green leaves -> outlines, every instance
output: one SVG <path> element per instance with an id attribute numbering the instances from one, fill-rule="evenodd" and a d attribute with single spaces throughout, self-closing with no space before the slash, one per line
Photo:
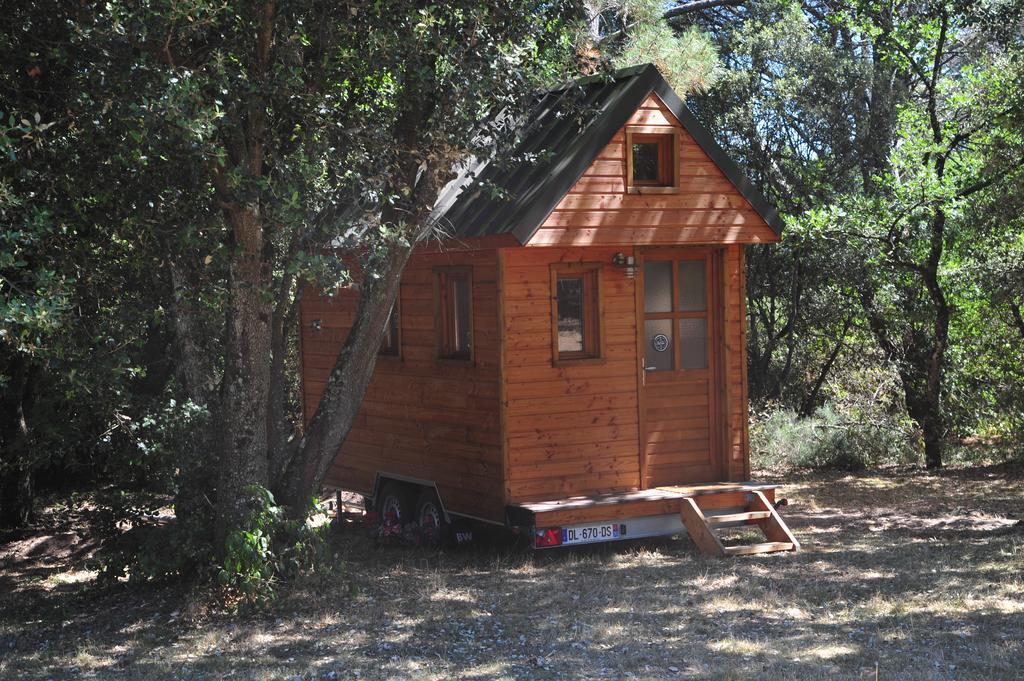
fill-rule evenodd
<path id="1" fill-rule="evenodd" d="M 274 598 L 276 585 L 284 579 L 311 568 L 326 557 L 325 539 L 322 530 L 311 526 L 306 519 L 295 521 L 288 520 L 284 509 L 276 504 L 272 492 L 255 484 L 245 490 L 252 510 L 244 526 L 232 530 L 227 534 L 221 564 L 217 572 L 219 584 L 238 590 L 248 606 L 259 605 Z M 320 507 L 311 501 L 308 511 L 310 517 L 322 512 Z"/>
<path id="2" fill-rule="evenodd" d="M 64 315 L 70 306 L 70 286 L 72 282 L 46 264 L 44 255 L 47 241 L 54 231 L 51 215 L 45 210 L 34 210 L 24 214 L 25 221 L 18 228 L 0 231 L 0 343 L 5 343 L 11 351 L 35 354 L 46 349 L 46 338 L 59 329 L 64 322 Z M 8 195 L 5 203 L 0 198 L 0 217 L 10 218 L 22 202 Z"/>

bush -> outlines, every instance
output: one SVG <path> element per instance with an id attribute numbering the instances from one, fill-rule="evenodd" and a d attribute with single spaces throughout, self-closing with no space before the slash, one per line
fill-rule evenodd
<path id="1" fill-rule="evenodd" d="M 206 539 L 189 532 L 170 516 L 138 518 L 130 529 L 107 539 L 91 561 L 91 567 L 97 570 L 104 580 L 126 579 L 131 583 L 168 581 L 209 576 L 212 563 L 212 548 Z"/>
<path id="2" fill-rule="evenodd" d="M 798 468 L 833 469 L 851 471 L 882 465 L 901 464 L 915 461 L 920 450 L 919 437 L 912 423 L 906 417 L 866 406 L 832 403 L 819 407 L 811 417 L 800 418 L 791 410 L 771 407 L 752 415 L 750 435 L 752 461 L 756 467 L 777 470 Z"/>
<path id="3" fill-rule="evenodd" d="M 111 428 L 101 437 L 94 466 L 99 478 L 83 505 L 92 536 L 104 538 L 103 548 L 96 556 L 97 567 L 106 578 L 145 581 L 208 576 L 213 562 L 208 528 L 182 522 L 173 511 L 183 458 L 201 450 L 210 420 L 208 409 L 190 402 L 173 399 L 169 390 L 134 418 L 120 414 Z"/>
<path id="4" fill-rule="evenodd" d="M 257 502 L 244 527 L 231 531 L 225 539 L 224 561 L 218 572 L 218 578 L 221 584 L 238 591 L 245 604 L 254 605 L 274 598 L 276 585 L 282 580 L 294 577 L 303 571 L 329 564 L 325 534 L 327 526 L 314 527 L 307 520 L 289 519 L 284 508 L 277 505 L 271 492 L 259 486 L 252 486 L 247 492 Z M 308 516 L 321 512 L 315 503 L 311 503 Z"/>

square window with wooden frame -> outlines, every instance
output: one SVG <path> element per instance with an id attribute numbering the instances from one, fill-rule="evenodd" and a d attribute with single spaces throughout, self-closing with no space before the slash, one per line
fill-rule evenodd
<path id="1" fill-rule="evenodd" d="M 385 330 L 378 353 L 381 357 L 400 357 L 401 353 L 400 310 L 400 300 L 396 298 L 396 300 L 390 312 Z"/>
<path id="2" fill-rule="evenodd" d="M 672 128 L 653 126 L 627 126 L 625 134 L 626 142 L 626 182 L 627 192 L 640 194 L 677 193 L 679 189 L 679 130 Z"/>
<path id="3" fill-rule="evenodd" d="M 551 269 L 552 291 L 552 322 L 553 356 L 556 363 L 598 359 L 603 358 L 600 278 L 601 264 L 554 264 Z"/>
<path id="4" fill-rule="evenodd" d="M 465 360 L 472 360 L 472 267 L 446 267 L 435 269 L 435 326 L 437 334 L 438 357 L 442 359 Z"/>

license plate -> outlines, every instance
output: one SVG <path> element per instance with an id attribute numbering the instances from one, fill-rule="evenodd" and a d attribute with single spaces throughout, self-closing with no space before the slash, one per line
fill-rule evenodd
<path id="1" fill-rule="evenodd" d="M 606 524 L 585 525 L 563 528 L 562 533 L 562 545 L 569 545 L 614 540 L 620 537 L 620 523 L 604 523 Z"/>

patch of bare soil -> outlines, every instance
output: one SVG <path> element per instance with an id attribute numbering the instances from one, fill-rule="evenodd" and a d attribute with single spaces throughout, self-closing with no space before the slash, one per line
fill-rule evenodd
<path id="1" fill-rule="evenodd" d="M 82 552 L 71 538 L 23 538 L 0 552 L 21 558 L 0 563 L 0 679 L 9 679 L 451 679 L 679 679 L 1024 679 L 1024 475 L 1018 465 L 927 474 L 916 471 L 798 476 L 782 480 L 790 505 L 782 510 L 805 547 L 801 553 L 718 559 L 702 557 L 685 537 L 533 553 L 501 532 L 487 537 L 475 547 L 443 552 L 375 544 L 353 525 L 335 538 L 336 570 L 291 586 L 268 612 L 245 616 L 205 613 L 194 595 L 174 589 L 100 585 L 79 563 Z"/>

